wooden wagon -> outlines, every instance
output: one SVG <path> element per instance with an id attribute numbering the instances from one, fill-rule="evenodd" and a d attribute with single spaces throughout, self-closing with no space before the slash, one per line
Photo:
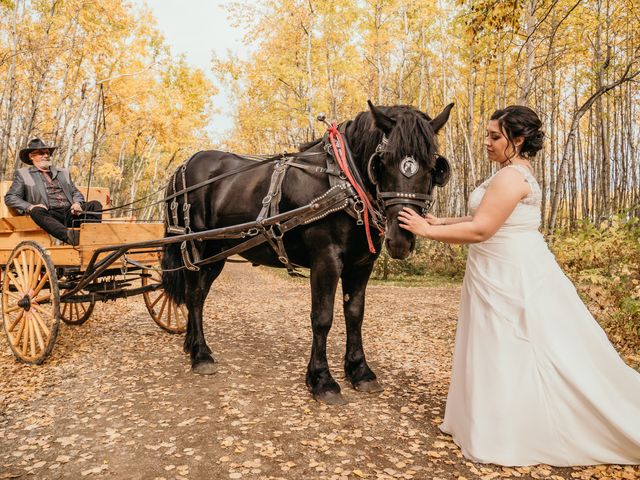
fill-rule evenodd
<path id="1" fill-rule="evenodd" d="M 2 182 L 0 186 L 0 264 L 2 268 L 2 314 L 4 331 L 12 351 L 19 360 L 27 363 L 40 364 L 48 357 L 52 350 L 58 333 L 60 320 L 71 325 L 81 325 L 89 319 L 96 302 L 142 294 L 147 308 L 154 321 L 163 329 L 172 333 L 182 333 L 186 328 L 187 312 L 185 307 L 176 305 L 163 293 L 159 268 L 161 245 L 148 245 L 164 236 L 164 225 L 160 223 L 137 223 L 128 218 L 110 218 L 106 212 L 102 223 L 86 223 L 79 226 L 80 238 L 78 246 L 61 244 L 35 224 L 29 216 L 17 215 L 4 204 L 4 195 L 12 182 Z M 103 188 L 80 188 L 88 200 L 100 200 L 103 205 L 108 205 L 109 191 Z"/>

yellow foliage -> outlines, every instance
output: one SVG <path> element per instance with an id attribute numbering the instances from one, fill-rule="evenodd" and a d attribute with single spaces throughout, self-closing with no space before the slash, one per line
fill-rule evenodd
<path id="1" fill-rule="evenodd" d="M 202 71 L 188 66 L 183 58 L 172 58 L 148 8 L 136 11 L 129 3 L 113 0 L 89 2 L 82 0 L 40 1 L 28 0 L 10 4 L 6 1 L 0 9 L 0 25 L 3 32 L 0 42 L 0 77 L 6 79 L 4 101 L 0 103 L 0 122 L 3 126 L 0 144 L 1 176 L 10 177 L 14 168 L 20 164 L 15 155 L 29 138 L 40 136 L 59 145 L 54 161 L 75 171 L 77 183 L 86 183 L 92 161 L 96 176 L 91 183 L 101 182 L 111 189 L 116 205 L 123 195 L 128 201 L 131 195 L 144 195 L 146 189 L 166 178 L 174 167 L 195 151 L 209 144 L 205 131 L 211 112 L 210 98 L 217 92 Z"/>
<path id="2" fill-rule="evenodd" d="M 122 173 L 121 169 L 113 163 L 102 163 L 97 165 L 94 172 L 95 176 L 95 183 L 99 185 L 103 184 L 107 184 L 111 182 L 115 179 L 119 177 Z"/>

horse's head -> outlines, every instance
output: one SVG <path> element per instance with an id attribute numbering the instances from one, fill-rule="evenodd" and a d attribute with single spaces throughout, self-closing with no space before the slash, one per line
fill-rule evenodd
<path id="1" fill-rule="evenodd" d="M 391 258 L 404 259 L 412 252 L 415 246 L 415 238 L 413 234 L 399 227 L 398 214 L 404 206 L 411 208 L 422 214 L 427 213 L 433 201 L 434 188 L 445 186 L 451 173 L 448 161 L 437 153 L 438 147 L 436 135 L 448 119 L 453 104 L 449 104 L 436 118 L 432 119 L 426 114 L 410 106 L 376 107 L 369 101 L 370 113 L 368 124 L 370 128 L 377 130 L 375 147 L 363 148 L 366 175 L 372 192 L 383 207 L 387 219 L 386 238 L 386 246 Z"/>

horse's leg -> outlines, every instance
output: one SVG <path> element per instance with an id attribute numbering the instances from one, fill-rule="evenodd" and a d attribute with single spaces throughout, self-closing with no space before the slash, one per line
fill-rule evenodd
<path id="1" fill-rule="evenodd" d="M 363 347 L 361 330 L 364 313 L 366 288 L 373 266 L 371 265 L 359 268 L 345 268 L 342 274 L 343 303 L 346 326 L 346 334 L 347 342 L 344 363 L 345 375 L 356 390 L 367 392 L 379 392 L 383 389 L 376 379 L 376 375 L 369 367 L 366 361 Z"/>
<path id="2" fill-rule="evenodd" d="M 193 372 L 206 375 L 216 373 L 214 362 L 211 351 L 206 342 L 202 323 L 203 319 L 203 306 L 212 284 L 222 270 L 225 262 L 219 262 L 195 272 L 189 272 L 185 275 L 186 279 L 186 284 L 185 299 L 189 314 L 188 319 L 187 337 L 185 337 L 185 348 L 190 354 Z"/>
<path id="3" fill-rule="evenodd" d="M 313 340 L 310 360 L 308 366 L 306 378 L 306 383 L 315 400 L 329 404 L 338 405 L 347 403 L 340 392 L 340 387 L 333 378 L 330 372 L 326 355 L 326 343 L 333 319 L 333 311 L 338 280 L 342 266 L 338 261 L 332 259 L 331 255 L 319 255 L 319 260 L 311 267 L 311 280 L 312 300 L 311 319 L 313 334 Z"/>

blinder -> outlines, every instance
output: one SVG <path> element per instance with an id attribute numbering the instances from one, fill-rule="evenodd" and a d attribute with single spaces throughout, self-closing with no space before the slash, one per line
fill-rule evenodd
<path id="1" fill-rule="evenodd" d="M 373 185 L 378 186 L 377 174 L 375 170 L 374 160 L 385 152 L 385 148 L 388 144 L 388 138 L 383 133 L 383 137 L 381 143 L 377 145 L 376 149 L 374 153 L 370 158 L 368 162 L 367 168 L 367 172 L 369 179 Z"/>
<path id="2" fill-rule="evenodd" d="M 451 172 L 450 164 L 447 158 L 436 154 L 436 162 L 434 180 L 434 184 L 439 187 L 444 187 L 448 182 L 450 178 Z"/>

